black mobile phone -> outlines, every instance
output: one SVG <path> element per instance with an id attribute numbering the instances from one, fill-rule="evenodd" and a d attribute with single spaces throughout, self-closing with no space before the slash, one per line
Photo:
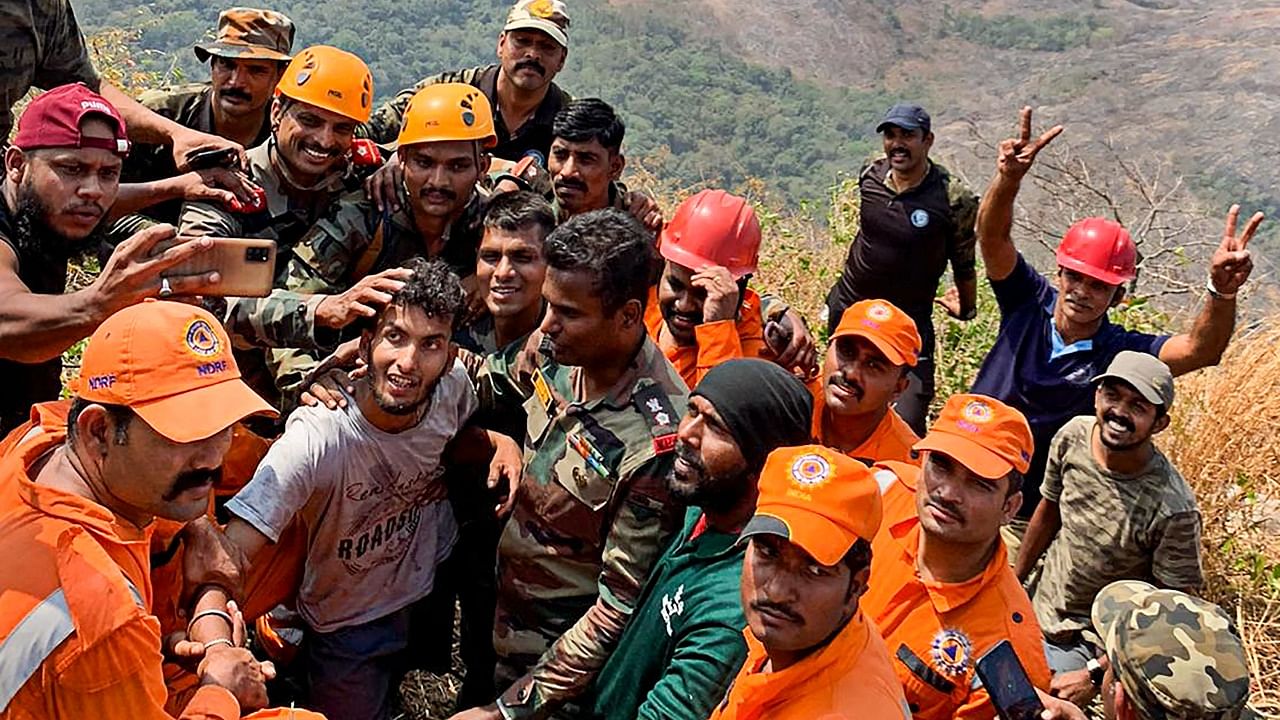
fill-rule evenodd
<path id="1" fill-rule="evenodd" d="M 234 168 L 238 163 L 238 151 L 234 148 L 225 148 L 223 149 L 201 150 L 187 154 L 187 162 L 190 170 L 201 170 L 213 168 Z"/>
<path id="2" fill-rule="evenodd" d="M 1009 640 L 1001 640 L 977 661 L 976 670 L 1001 720 L 1039 720 L 1044 707 Z"/>

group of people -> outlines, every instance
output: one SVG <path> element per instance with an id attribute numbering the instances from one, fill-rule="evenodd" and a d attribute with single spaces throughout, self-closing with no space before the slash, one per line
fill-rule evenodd
<path id="1" fill-rule="evenodd" d="M 372 74 L 358 55 L 324 45 L 293 51 L 294 24 L 278 11 L 236 7 L 220 14 L 215 40 L 194 45 L 210 81 L 128 97 L 98 78 L 67 0 L 17 0 L 18 48 L 0 61 L 6 139 L 11 107 L 32 86 L 47 90 L 28 104 L 5 151 L 0 228 L 0 538 L 0 718 L 391 718 L 397 685 L 409 669 L 450 670 L 456 619 L 464 671 L 455 720 L 537 718 L 1013 718 L 977 672 L 983 657 L 1007 642 L 1049 718 L 1079 718 L 1099 694 L 1108 719 L 1246 718 L 1250 682 L 1241 639 L 1228 613 L 1201 598 L 1200 516 L 1192 490 L 1154 441 L 1171 422 L 1175 376 L 1218 363 L 1231 337 L 1260 213 L 1239 230 L 1236 206 L 1209 264 L 1204 303 L 1187 334 L 1160 336 L 1128 331 L 1107 320 L 1138 273 L 1135 241 L 1116 221 L 1091 217 L 1066 228 L 1051 275 L 1038 273 L 1012 242 L 1014 203 L 1023 178 L 1061 126 L 1033 138 L 1031 109 L 999 149 L 995 177 L 980 199 L 929 155 L 935 134 L 923 107 L 895 104 L 878 127 L 885 152 L 858 173 L 859 231 L 825 307 L 825 350 L 787 299 L 752 288 L 762 243 L 761 224 L 747 199 L 713 188 L 691 195 L 666 218 L 656 200 L 623 185 L 625 123 L 605 100 L 573 98 L 553 82 L 568 58 L 571 13 L 561 0 L 518 0 L 497 37 L 497 64 L 430 76 L 377 109 Z M 934 402 L 934 304 L 961 323 L 977 316 L 978 256 L 1000 307 L 999 333 L 970 391 Z M 223 237 L 274 240 L 273 287 L 265 297 L 217 297 L 220 273 L 187 271 Z M 102 268 L 85 288 L 66 292 L 69 259 L 97 251 Z M 78 375 L 63 392 L 61 354 L 86 338 Z M 305 708 L 267 708 L 287 691 Z M 948 264 L 955 287 L 939 291 Z"/>

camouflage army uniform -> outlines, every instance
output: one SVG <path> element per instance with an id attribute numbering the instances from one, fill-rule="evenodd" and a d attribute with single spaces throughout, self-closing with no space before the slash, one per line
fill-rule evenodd
<path id="1" fill-rule="evenodd" d="M 10 0 L 0 5 L 0 147 L 6 146 L 13 124 L 12 108 L 33 87 L 48 89 L 69 83 L 82 82 L 96 91 L 99 87 L 99 78 L 90 60 L 86 45 L 69 0 Z"/>
<path id="2" fill-rule="evenodd" d="M 247 175 L 266 193 L 266 209 L 257 212 L 234 213 L 219 204 L 200 202 L 183 204 L 178 229 L 183 236 L 270 238 L 277 243 L 275 288 L 285 287 L 286 271 L 302 238 L 321 217 L 336 212 L 337 205 L 333 202 L 349 186 L 359 186 L 352 172 L 337 174 L 321 185 L 291 197 L 285 193 L 285 181 L 272 166 L 271 157 L 276 151 L 274 138 L 248 151 Z M 236 348 L 242 374 L 254 389 L 274 403 L 280 402 L 261 347 L 317 347 L 314 331 L 314 314 L 320 298 L 287 293 L 278 293 L 266 298 L 228 298 L 223 320 Z"/>
<path id="3" fill-rule="evenodd" d="M 279 391 L 289 400 L 318 360 L 315 350 L 329 350 L 341 339 L 337 334 L 315 327 L 315 308 L 319 303 L 318 296 L 337 294 L 347 290 L 366 275 L 400 266 L 413 257 L 440 257 L 462 278 L 474 275 L 479 242 L 483 232 L 483 216 L 486 205 L 484 192 L 478 187 L 459 219 L 450 225 L 434 253 L 430 251 L 413 222 L 409 200 L 402 187 L 400 194 L 401 211 L 382 213 L 357 189 L 338 199 L 297 244 L 274 292 L 257 303 L 267 318 L 265 341 L 272 349 L 268 351 L 268 366 Z M 280 311 L 305 306 L 307 311 Z M 375 237 L 380 237 L 380 247 L 373 248 Z M 372 250 L 377 257 L 365 257 Z"/>
<path id="4" fill-rule="evenodd" d="M 1229 616 L 1221 607 L 1175 590 L 1162 590 L 1143 582 L 1128 580 L 1109 584 L 1097 596 L 1091 609 L 1092 623 L 1102 640 L 1116 680 L 1123 685 L 1126 697 L 1134 704 L 1140 718 L 1152 720 L 1232 720 L 1258 717 L 1246 704 L 1249 696 L 1249 672 L 1242 641 Z"/>
<path id="5" fill-rule="evenodd" d="M 498 599 L 494 640 L 499 662 L 497 677 L 500 688 L 515 680 L 499 700 L 506 718 L 539 717 L 585 689 L 616 644 L 651 568 L 680 523 L 681 509 L 669 498 L 664 481 L 672 466 L 676 426 L 687 405 L 687 388 L 655 344 L 646 337 L 628 369 L 610 391 L 597 400 L 581 401 L 581 370 L 557 365 L 539 352 L 537 332 L 529 340 L 512 372 L 519 377 L 513 386 L 529 390 L 523 407 L 528 415 L 523 477 L 512 516 L 503 530 L 498 553 Z M 573 718 L 574 708 L 564 704 L 559 712 Z"/>
<path id="6" fill-rule="evenodd" d="M 400 91 L 395 98 L 376 110 L 367 126 L 367 134 L 376 142 L 386 144 L 393 143 L 398 137 L 404 111 L 413 95 L 428 85 L 443 83 L 464 83 L 479 88 L 488 98 L 494 109 L 494 122 L 498 143 L 490 152 L 495 157 L 517 162 L 526 155 L 533 156 L 544 168 L 552 140 L 552 123 L 556 114 L 573 99 L 552 81 L 544 99 L 529 119 L 513 133 L 507 127 L 500 113 L 496 87 L 500 66 L 494 65 L 447 72 L 426 78 L 411 88 Z"/>
<path id="7" fill-rule="evenodd" d="M 138 99 L 139 103 L 156 113 L 186 127 L 208 134 L 217 135 L 213 115 L 211 82 L 172 86 L 143 92 Z M 178 172 L 169 146 L 145 144 L 134 146 L 124 164 L 121 177 L 123 182 L 147 182 L 175 176 Z M 182 205 L 181 199 L 150 206 L 145 212 L 124 217 L 113 223 L 110 233 L 122 240 L 155 222 L 178 223 Z M 269 121 L 270 103 L 265 106 L 262 127 L 250 147 L 255 147 L 267 141 L 271 134 L 271 126 Z"/>

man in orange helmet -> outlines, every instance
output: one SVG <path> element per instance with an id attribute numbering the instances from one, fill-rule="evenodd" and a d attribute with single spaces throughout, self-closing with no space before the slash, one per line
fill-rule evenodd
<path id="1" fill-rule="evenodd" d="M 711 368 L 726 360 L 739 357 L 759 357 L 768 353 L 763 334 L 760 297 L 746 285 L 757 268 L 761 231 L 754 211 L 746 199 L 718 190 L 704 190 L 684 201 L 661 233 L 660 252 L 666 262 L 658 285 L 652 289 L 645 316 L 646 329 L 688 386 L 694 388 Z"/>
<path id="2" fill-rule="evenodd" d="M 246 173 L 262 190 L 258 203 L 235 208 L 209 203 L 187 203 L 180 212 L 180 233 L 187 236 L 271 238 L 278 244 L 276 287 L 283 286 L 283 271 L 302 237 L 341 192 L 354 186 L 352 145 L 356 127 L 370 116 L 373 94 L 372 76 L 364 61 L 352 54 L 329 46 L 314 46 L 299 52 L 289 64 L 277 86 L 271 113 L 272 137 L 247 153 Z M 269 298 L 238 298 L 229 300 L 225 322 L 239 350 L 268 347 L 314 347 L 316 299 L 280 296 Z M 261 352 L 240 354 L 241 366 L 253 388 L 275 404 L 280 399 L 268 375 L 266 358 Z"/>
<path id="3" fill-rule="evenodd" d="M 1011 237 L 1014 203 L 1020 184 L 1039 152 L 1063 130 L 1057 125 L 1033 140 L 1031 133 L 1032 111 L 1028 106 L 1021 111 L 1020 135 L 1000 143 L 996 174 L 980 204 L 976 230 L 986 271 L 1001 311 L 1000 331 L 975 380 L 973 392 L 1003 400 L 1024 413 L 1033 431 L 1036 451 L 1027 474 L 1022 507 L 1006 535 L 1012 556 L 1017 554 L 1017 543 L 1041 497 L 1039 490 L 1052 437 L 1071 417 L 1094 414 L 1091 379 L 1102 374 L 1118 353 L 1126 349 L 1155 355 L 1168 365 L 1174 376 L 1218 363 L 1234 330 L 1237 295 L 1254 267 L 1247 246 L 1264 216 L 1256 212 L 1240 234 L 1236 233 L 1239 205 L 1229 209 L 1223 238 L 1211 258 L 1204 305 L 1187 333 L 1170 336 L 1129 331 L 1108 322 L 1107 311 L 1123 299 L 1126 286 L 1136 278 L 1136 245 L 1121 225 L 1105 218 L 1086 218 L 1069 228 L 1057 250 L 1058 271 L 1052 283 L 1043 277 L 1021 256 Z"/>
<path id="4" fill-rule="evenodd" d="M 284 270 L 281 285 L 263 304 L 301 302 L 313 308 L 310 342 L 279 344 L 270 353 L 270 369 L 278 389 L 289 403 L 318 362 L 315 350 L 332 350 L 343 328 L 362 318 L 370 317 L 400 285 L 404 272 L 398 267 L 411 257 L 441 258 L 463 279 L 470 298 L 479 298 L 474 278 L 485 207 L 485 194 L 481 191 L 496 138 L 492 111 L 484 94 L 468 84 L 444 83 L 426 86 L 408 105 L 398 139 L 397 157 L 404 174 L 399 210 L 383 212 L 357 188 L 345 195 L 304 236 Z"/>

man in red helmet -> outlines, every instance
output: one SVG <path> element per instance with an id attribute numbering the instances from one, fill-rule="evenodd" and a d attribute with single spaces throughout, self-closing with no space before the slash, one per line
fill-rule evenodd
<path id="1" fill-rule="evenodd" d="M 721 190 L 701 191 L 683 202 L 660 236 L 660 251 L 666 263 L 658 285 L 651 289 L 645 317 L 647 330 L 688 386 L 694 388 L 711 368 L 731 358 L 770 356 L 764 337 L 760 297 L 747 286 L 750 276 L 756 271 L 761 237 L 760 225 L 750 204 L 744 199 Z"/>
<path id="2" fill-rule="evenodd" d="M 1020 135 L 1000 143 L 996 174 L 981 202 L 977 223 L 980 252 L 1001 312 L 1000 331 L 975 380 L 972 392 L 998 398 L 1023 412 L 1032 428 L 1036 448 L 1024 488 L 1024 500 L 1017 518 L 1009 526 L 1010 557 L 1016 557 L 1020 537 L 1041 496 L 1039 490 L 1052 437 L 1071 417 L 1094 414 L 1091 379 L 1102 374 L 1118 353 L 1129 349 L 1158 356 L 1175 376 L 1218 363 L 1234 330 L 1236 295 L 1251 273 L 1252 263 L 1247 245 L 1264 217 L 1257 212 L 1237 236 L 1238 205 L 1228 211 L 1224 236 L 1210 260 L 1206 299 L 1189 332 L 1173 336 L 1144 334 L 1110 324 L 1106 311 L 1122 300 L 1126 285 L 1136 277 L 1136 247 L 1128 232 L 1119 224 L 1103 218 L 1089 218 L 1076 223 L 1067 232 L 1057 251 L 1058 270 L 1052 281 L 1041 276 L 1019 253 L 1011 238 L 1014 201 L 1022 179 L 1032 165 L 1038 152 L 1063 130 L 1058 125 L 1032 140 L 1030 107 L 1022 109 Z"/>

